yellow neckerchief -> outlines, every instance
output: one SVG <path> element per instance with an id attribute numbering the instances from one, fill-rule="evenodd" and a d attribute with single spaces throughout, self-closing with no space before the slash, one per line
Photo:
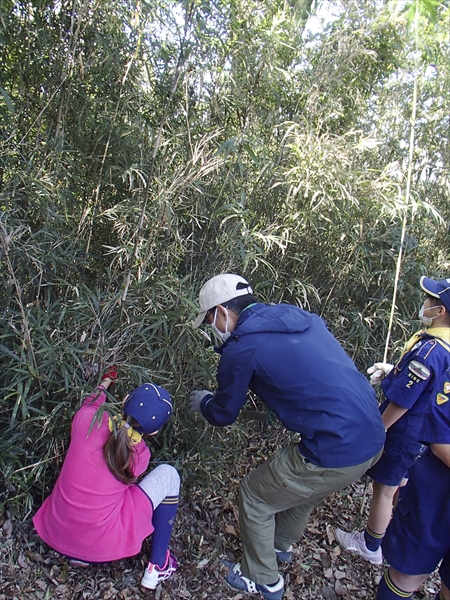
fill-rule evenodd
<path id="1" fill-rule="evenodd" d="M 429 335 L 435 338 L 437 342 L 441 343 L 441 345 L 450 351 L 450 327 L 431 327 L 425 330 L 422 330 L 414 334 L 406 343 L 403 349 L 401 356 L 399 360 L 410 350 L 411 350 L 416 343 L 422 339 L 422 336 L 425 334 Z"/>
<path id="2" fill-rule="evenodd" d="M 124 419 L 114 416 L 112 420 L 110 417 L 108 423 L 109 429 L 112 433 L 114 431 L 114 427 L 113 420 L 116 422 L 116 430 L 123 426 L 127 426 L 127 433 L 131 440 L 132 444 L 138 444 L 142 439 L 142 435 L 131 427 Z"/>
<path id="3" fill-rule="evenodd" d="M 450 327 L 431 327 L 425 332 L 434 337 L 442 339 L 446 343 L 450 344 Z"/>

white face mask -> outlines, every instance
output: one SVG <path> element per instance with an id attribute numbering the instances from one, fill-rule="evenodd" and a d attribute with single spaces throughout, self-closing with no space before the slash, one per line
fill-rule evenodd
<path id="1" fill-rule="evenodd" d="M 424 314 L 425 311 L 430 310 L 434 308 L 438 308 L 440 306 L 434 306 L 425 308 L 423 304 L 418 315 L 421 322 L 426 326 L 431 326 L 434 319 L 437 318 L 437 315 L 433 317 L 426 317 Z"/>
<path id="2" fill-rule="evenodd" d="M 228 311 L 229 310 L 225 309 L 227 313 L 226 318 L 225 328 L 225 332 L 220 331 L 217 327 L 216 325 L 217 311 L 217 307 L 215 310 L 214 319 L 212 325 L 212 326 L 224 343 L 228 338 L 229 338 L 231 334 L 228 330 Z"/>

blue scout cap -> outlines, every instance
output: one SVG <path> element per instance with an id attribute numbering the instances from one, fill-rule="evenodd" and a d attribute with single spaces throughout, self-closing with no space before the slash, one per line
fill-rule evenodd
<path id="1" fill-rule="evenodd" d="M 429 295 L 437 298 L 441 300 L 446 309 L 450 312 L 450 279 L 446 279 L 438 281 L 432 279 L 424 276 L 422 276 L 420 280 L 420 285 L 423 290 Z"/>
<path id="2" fill-rule="evenodd" d="M 124 414 L 131 416 L 140 424 L 140 428 L 135 429 L 140 433 L 147 434 L 155 432 L 161 428 L 169 419 L 173 411 L 172 402 L 169 394 L 167 390 L 152 383 L 145 383 L 132 391 L 129 396 L 124 405 Z"/>

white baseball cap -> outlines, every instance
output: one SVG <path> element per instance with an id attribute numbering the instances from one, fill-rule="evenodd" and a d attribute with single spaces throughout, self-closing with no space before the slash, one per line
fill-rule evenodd
<path id="1" fill-rule="evenodd" d="M 233 274 L 220 274 L 207 281 L 202 287 L 199 293 L 199 301 L 201 312 L 193 323 L 193 328 L 198 328 L 203 322 L 206 315 L 207 311 L 220 304 L 223 304 L 239 296 L 247 295 L 254 293 L 248 282 L 241 276 Z"/>

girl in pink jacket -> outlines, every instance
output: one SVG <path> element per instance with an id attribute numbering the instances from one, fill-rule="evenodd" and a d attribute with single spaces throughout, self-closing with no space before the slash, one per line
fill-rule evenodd
<path id="1" fill-rule="evenodd" d="M 155 589 L 159 582 L 170 577 L 178 565 L 168 548 L 179 499 L 180 478 L 175 468 L 169 465 L 159 465 L 137 483 L 138 478 L 146 471 L 150 461 L 150 451 L 142 436 L 155 434 L 167 421 L 172 413 L 172 403 L 167 390 L 151 383 L 144 383 L 125 398 L 122 418 L 112 419 L 106 410 L 95 414 L 107 398 L 105 391 L 117 376 L 113 370 L 107 373 L 95 392 L 85 398 L 72 423 L 71 440 L 60 474 L 52 492 L 32 519 L 40 537 L 51 547 L 70 558 L 74 564 L 102 563 L 134 555 L 140 551 L 144 539 L 152 534 L 150 561 L 140 584 L 149 589 Z"/>

